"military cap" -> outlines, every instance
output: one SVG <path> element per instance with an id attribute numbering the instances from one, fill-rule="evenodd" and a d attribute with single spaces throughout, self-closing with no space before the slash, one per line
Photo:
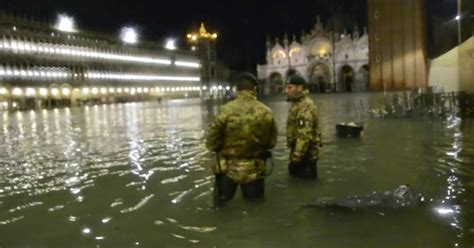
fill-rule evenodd
<path id="1" fill-rule="evenodd" d="M 245 80 L 250 82 L 255 85 L 258 85 L 258 81 L 256 77 L 251 73 L 247 72 L 243 72 L 245 73 L 242 73 L 237 76 L 235 81 L 238 82 Z"/>
<path id="2" fill-rule="evenodd" d="M 298 75 L 293 75 L 289 77 L 287 81 L 287 84 L 301 85 L 305 85 L 307 83 L 305 79 L 302 77 Z"/>

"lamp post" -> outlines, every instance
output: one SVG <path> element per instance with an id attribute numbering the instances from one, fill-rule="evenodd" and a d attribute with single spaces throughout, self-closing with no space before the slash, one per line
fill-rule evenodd
<path id="1" fill-rule="evenodd" d="M 333 92 L 338 92 L 337 83 L 336 63 L 336 41 L 337 37 L 335 28 L 333 28 L 332 39 L 331 38 L 332 44 L 332 53 L 333 71 Z"/>
<path id="2" fill-rule="evenodd" d="M 187 33 L 187 38 L 192 47 L 190 48 L 194 51 L 198 50 L 197 51 L 201 60 L 202 67 L 201 76 L 201 93 L 204 86 L 209 90 L 211 81 L 216 79 L 216 75 L 215 64 L 216 59 L 215 42 L 217 38 L 217 33 L 209 33 L 206 29 L 204 23 L 201 23 L 200 27 L 198 32 Z"/>
<path id="3" fill-rule="evenodd" d="M 455 18 L 457 22 L 458 40 L 458 45 L 460 45 L 462 41 L 461 30 L 461 4 L 462 0 L 457 0 L 457 14 L 456 18 Z"/>

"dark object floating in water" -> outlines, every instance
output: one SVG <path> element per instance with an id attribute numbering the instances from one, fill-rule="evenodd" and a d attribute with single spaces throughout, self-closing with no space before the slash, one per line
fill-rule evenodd
<path id="1" fill-rule="evenodd" d="M 352 122 L 348 123 L 342 123 L 336 124 L 336 130 L 337 136 L 342 137 L 360 137 L 363 130 L 363 125 Z"/>
<path id="2" fill-rule="evenodd" d="M 421 194 L 416 193 L 414 189 L 409 185 L 401 185 L 394 190 L 381 193 L 375 192 L 371 194 L 363 196 L 351 196 L 343 198 L 323 198 L 317 201 L 316 203 L 303 205 L 303 207 L 308 208 L 333 209 L 350 210 L 354 210 L 369 208 L 380 208 L 393 209 L 416 206 L 424 202 L 424 199 Z"/>

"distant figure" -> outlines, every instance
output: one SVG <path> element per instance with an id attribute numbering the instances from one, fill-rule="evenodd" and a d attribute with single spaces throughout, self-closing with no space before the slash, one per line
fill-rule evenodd
<path id="1" fill-rule="evenodd" d="M 236 80 L 236 89 L 237 91 L 235 99 L 222 106 L 207 132 L 206 137 L 206 145 L 208 149 L 217 153 L 217 164 L 213 169 L 215 174 L 214 195 L 215 204 L 218 204 L 232 199 L 238 187 L 240 184 L 244 198 L 249 200 L 258 199 L 263 199 L 264 191 L 265 162 L 269 154 L 269 150 L 275 146 L 277 137 L 277 130 L 273 115 L 270 109 L 256 99 L 256 90 L 257 80 L 251 73 L 241 73 Z"/>
<path id="2" fill-rule="evenodd" d="M 318 81 L 320 92 L 321 93 L 326 93 L 326 83 L 323 77 L 319 76 L 321 77 L 318 77 Z"/>
<path id="3" fill-rule="evenodd" d="M 293 102 L 289 112 L 287 122 L 287 128 L 286 132 L 287 138 L 287 144 L 290 149 L 290 162 L 288 167 L 290 175 L 302 178 L 317 178 L 317 161 L 319 157 L 319 150 L 321 146 L 320 133 L 318 126 L 317 109 L 312 99 L 308 96 L 307 83 L 304 78 L 297 76 L 293 76 L 288 79 L 285 91 L 288 101 Z"/>
<path id="4" fill-rule="evenodd" d="M 160 98 L 159 96 L 157 100 L 160 105 L 161 103 L 161 99 L 162 101 L 161 96 Z"/>
<path id="5" fill-rule="evenodd" d="M 348 76 L 345 79 L 346 88 L 348 92 L 352 92 L 352 77 Z"/>

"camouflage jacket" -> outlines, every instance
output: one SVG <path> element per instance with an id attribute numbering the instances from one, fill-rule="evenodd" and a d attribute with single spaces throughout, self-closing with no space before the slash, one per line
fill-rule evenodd
<path id="1" fill-rule="evenodd" d="M 208 149 L 219 154 L 218 164 L 214 169 L 215 173 L 224 173 L 233 180 L 238 183 L 247 183 L 257 179 L 265 169 L 265 158 L 267 151 L 275 146 L 277 137 L 277 128 L 271 111 L 267 106 L 256 100 L 255 92 L 247 91 L 239 91 L 234 100 L 224 105 L 220 108 L 219 113 L 211 124 L 206 135 L 206 145 Z"/>
<path id="2" fill-rule="evenodd" d="M 290 161 L 293 163 L 299 163 L 306 155 L 313 159 L 318 159 L 319 155 L 319 149 L 321 144 L 320 133 L 318 126 L 317 109 L 313 101 L 307 94 L 307 92 L 300 97 L 294 100 L 292 106 L 289 111 L 287 122 L 287 128 L 286 132 L 287 140 L 287 145 L 290 149 Z"/>

